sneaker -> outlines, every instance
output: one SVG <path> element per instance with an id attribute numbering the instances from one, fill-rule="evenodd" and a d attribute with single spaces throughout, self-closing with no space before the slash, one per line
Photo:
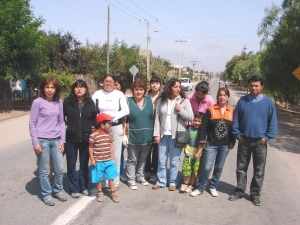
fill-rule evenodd
<path id="1" fill-rule="evenodd" d="M 133 190 L 137 190 L 137 187 L 135 183 L 132 183 L 128 182 L 128 187 Z"/>
<path id="2" fill-rule="evenodd" d="M 193 190 L 193 186 L 191 185 L 189 186 L 188 186 L 185 192 L 187 193 L 191 193 Z"/>
<path id="3" fill-rule="evenodd" d="M 180 192 L 186 192 L 186 191 L 188 187 L 188 185 L 184 184 L 182 184 L 180 190 Z"/>
<path id="4" fill-rule="evenodd" d="M 55 196 L 59 201 L 63 202 L 67 201 L 67 197 L 65 196 L 60 192 L 61 193 L 56 194 Z"/>
<path id="5" fill-rule="evenodd" d="M 159 185 L 156 184 L 152 186 L 152 189 L 156 190 L 161 188 L 163 188 Z"/>
<path id="6" fill-rule="evenodd" d="M 99 202 L 103 202 L 104 201 L 103 196 L 104 196 L 103 191 L 99 192 L 97 194 L 97 201 Z"/>
<path id="7" fill-rule="evenodd" d="M 121 174 L 120 179 L 122 182 L 126 182 L 127 180 L 127 176 L 126 175 L 122 175 Z"/>
<path id="8" fill-rule="evenodd" d="M 112 194 L 110 196 L 113 202 L 117 203 L 121 201 L 120 200 L 117 195 L 116 193 Z"/>
<path id="9" fill-rule="evenodd" d="M 236 194 L 231 195 L 228 199 L 228 200 L 233 201 L 235 201 L 239 199 L 243 198 L 243 195 L 239 195 L 235 193 Z"/>
<path id="10" fill-rule="evenodd" d="M 48 206 L 54 206 L 55 204 L 55 203 L 52 198 L 53 197 L 46 197 L 48 198 L 44 198 L 44 203 Z"/>
<path id="11" fill-rule="evenodd" d="M 190 196 L 195 197 L 202 194 L 204 192 L 201 192 L 197 189 L 194 190 L 194 191 L 190 193 Z"/>
<path id="12" fill-rule="evenodd" d="M 176 186 L 170 185 L 168 189 L 170 190 L 168 191 L 175 191 L 176 190 Z"/>
<path id="13" fill-rule="evenodd" d="M 139 180 L 141 181 L 136 181 L 139 183 L 144 186 L 148 186 L 150 184 L 145 180 Z"/>
<path id="14" fill-rule="evenodd" d="M 90 194 L 88 190 L 85 190 L 80 193 L 85 196 L 89 196 Z"/>
<path id="15" fill-rule="evenodd" d="M 71 193 L 71 197 L 74 198 L 79 198 L 79 193 Z"/>
<path id="16" fill-rule="evenodd" d="M 210 189 L 210 192 L 213 197 L 218 197 L 218 191 L 217 193 L 216 189 Z"/>
<path id="17" fill-rule="evenodd" d="M 155 183 L 157 180 L 157 175 L 153 175 L 155 174 L 151 175 L 150 180 L 150 182 Z"/>

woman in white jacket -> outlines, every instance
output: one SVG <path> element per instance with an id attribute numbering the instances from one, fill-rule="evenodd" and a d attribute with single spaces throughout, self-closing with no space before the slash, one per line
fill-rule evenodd
<path id="1" fill-rule="evenodd" d="M 181 84 L 179 80 L 175 79 L 170 79 L 166 85 L 157 104 L 157 108 L 155 116 L 154 131 L 154 141 L 159 145 L 158 150 L 158 164 L 157 177 L 158 179 L 155 185 L 151 188 L 155 190 L 164 187 L 169 183 L 169 191 L 173 191 L 176 190 L 178 173 L 179 162 L 182 148 L 175 148 L 175 142 L 176 130 L 181 131 L 186 131 L 185 121 L 192 121 L 194 116 L 191 105 L 188 99 L 186 99 L 185 92 L 181 88 Z M 170 159 L 170 168 L 169 179 L 167 179 L 167 164 L 168 156 Z M 178 122 L 178 128 L 176 127 Z"/>

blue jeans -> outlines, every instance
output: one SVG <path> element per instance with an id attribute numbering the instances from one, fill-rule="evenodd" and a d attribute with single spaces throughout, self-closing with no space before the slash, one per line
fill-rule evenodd
<path id="1" fill-rule="evenodd" d="M 60 141 L 59 138 L 51 139 L 45 139 L 39 138 L 38 140 L 42 150 L 42 154 L 36 154 L 38 158 L 39 168 L 39 173 L 40 181 L 42 192 L 42 196 L 45 198 L 49 197 L 53 194 L 55 195 L 61 192 L 63 188 L 63 183 L 62 185 L 63 177 L 63 156 L 59 148 Z M 50 184 L 48 177 L 50 169 L 49 162 L 50 158 L 52 159 L 54 170 L 54 183 L 52 188 Z"/>
<path id="2" fill-rule="evenodd" d="M 88 189 L 89 175 L 89 171 L 88 164 L 89 160 L 88 147 L 88 142 L 71 142 L 67 141 L 65 145 L 66 158 L 67 162 L 67 170 L 69 189 L 71 193 L 78 193 Z M 76 164 L 78 156 L 78 151 L 79 153 L 79 178 L 76 171 Z"/>
<path id="3" fill-rule="evenodd" d="M 202 169 L 198 178 L 196 186 L 199 191 L 202 192 L 205 190 L 209 176 L 213 166 L 214 164 L 214 169 L 212 178 L 210 184 L 210 188 L 212 189 L 216 189 L 220 179 L 225 161 L 229 151 L 229 146 L 215 143 L 207 142 L 203 153 L 203 164 Z"/>
<path id="4" fill-rule="evenodd" d="M 158 164 L 157 175 L 158 179 L 156 184 L 162 187 L 166 186 L 168 181 L 168 184 L 172 186 L 177 186 L 178 181 L 178 172 L 180 157 L 182 149 L 183 148 L 176 148 L 175 145 L 175 140 L 174 138 L 173 140 L 171 135 L 164 135 L 161 139 L 158 148 Z M 168 157 L 169 155 L 170 161 L 169 178 L 167 182 L 167 165 Z"/>

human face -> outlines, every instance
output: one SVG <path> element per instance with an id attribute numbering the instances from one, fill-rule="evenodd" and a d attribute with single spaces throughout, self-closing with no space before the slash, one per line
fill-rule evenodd
<path id="1" fill-rule="evenodd" d="M 206 94 L 200 91 L 196 91 L 196 99 L 199 103 L 200 102 L 205 98 Z"/>
<path id="2" fill-rule="evenodd" d="M 135 100 L 141 100 L 144 96 L 145 91 L 144 90 L 142 87 L 135 87 L 133 92 L 133 96 Z"/>
<path id="3" fill-rule="evenodd" d="M 104 79 L 103 83 L 103 87 L 104 91 L 108 92 L 112 92 L 115 88 L 115 83 L 112 77 L 108 76 Z"/>
<path id="4" fill-rule="evenodd" d="M 115 89 L 121 91 L 121 85 L 117 82 L 115 82 Z"/>
<path id="5" fill-rule="evenodd" d="M 80 85 L 76 86 L 74 89 L 74 93 L 77 98 L 82 98 L 86 92 L 86 88 Z"/>
<path id="6" fill-rule="evenodd" d="M 259 96 L 261 94 L 263 87 L 260 82 L 261 81 L 250 81 L 249 87 L 250 95 L 255 98 Z"/>
<path id="7" fill-rule="evenodd" d="M 217 97 L 217 101 L 219 105 L 223 105 L 227 104 L 229 98 L 224 91 L 220 91 L 219 95 Z"/>
<path id="8" fill-rule="evenodd" d="M 195 117 L 193 121 L 193 125 L 195 128 L 199 128 L 201 124 L 202 120 L 203 119 L 197 118 Z"/>
<path id="9" fill-rule="evenodd" d="M 180 82 L 176 81 L 176 83 L 172 86 L 171 90 L 171 94 L 172 98 L 174 98 L 178 96 L 180 94 L 181 88 Z"/>
<path id="10" fill-rule="evenodd" d="M 111 121 L 107 121 L 105 124 L 101 124 L 101 128 L 105 131 L 109 132 L 109 131 L 111 127 Z"/>
<path id="11" fill-rule="evenodd" d="M 156 93 L 157 92 L 159 91 L 161 84 L 158 82 L 154 82 L 156 81 L 152 82 L 151 81 L 150 87 L 151 91 Z"/>
<path id="12" fill-rule="evenodd" d="M 49 83 L 44 87 L 44 91 L 46 100 L 52 101 L 56 91 L 56 88 L 54 86 L 52 82 L 50 83 Z"/>

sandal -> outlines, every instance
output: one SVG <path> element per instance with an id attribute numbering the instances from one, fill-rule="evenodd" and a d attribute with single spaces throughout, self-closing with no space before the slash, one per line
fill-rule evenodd
<path id="1" fill-rule="evenodd" d="M 99 202 L 103 202 L 104 198 L 103 200 L 103 194 L 104 196 L 103 191 L 99 192 L 98 191 L 97 198 L 98 203 Z"/>
<path id="2" fill-rule="evenodd" d="M 117 195 L 118 194 L 112 193 L 114 194 L 110 194 L 112 195 L 110 196 L 113 202 L 117 203 L 121 201 L 120 200 Z"/>

